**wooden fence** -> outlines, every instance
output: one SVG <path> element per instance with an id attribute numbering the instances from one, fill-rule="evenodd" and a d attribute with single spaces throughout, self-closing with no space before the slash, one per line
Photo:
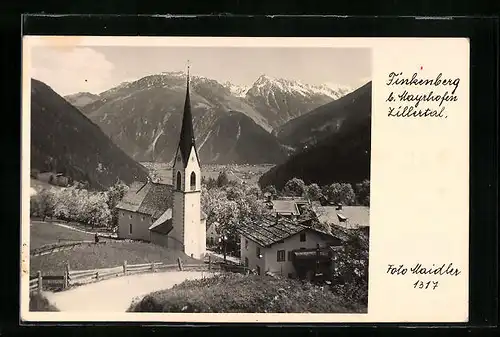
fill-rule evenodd
<path id="1" fill-rule="evenodd" d="M 57 275 L 50 275 L 42 276 L 42 272 L 38 271 L 36 276 L 30 277 L 29 284 L 29 289 L 31 293 L 36 291 L 40 292 L 44 289 L 59 289 L 64 288 L 65 280 L 65 276 Z"/>
<path id="2" fill-rule="evenodd" d="M 70 250 L 77 246 L 85 244 L 96 244 L 95 241 L 74 241 L 72 242 L 58 243 L 46 245 L 34 249 L 30 251 L 30 255 L 33 256 L 40 256 L 50 254 L 56 252 Z M 105 244 L 105 241 L 101 242 Z"/>
<path id="3" fill-rule="evenodd" d="M 95 269 L 83 270 L 71 270 L 68 262 L 66 265 L 64 275 L 49 275 L 43 276 L 39 270 L 36 276 L 30 277 L 30 291 L 41 291 L 44 289 L 65 289 L 69 287 L 91 283 L 115 277 L 150 272 L 154 272 L 171 270 L 186 271 L 219 271 L 243 273 L 252 273 L 249 269 L 243 266 L 235 264 L 219 262 L 213 262 L 210 255 L 203 263 L 193 264 L 184 264 L 179 257 L 176 264 L 165 264 L 161 262 L 155 262 L 139 264 L 128 264 L 125 260 L 122 265 L 117 267 Z"/>

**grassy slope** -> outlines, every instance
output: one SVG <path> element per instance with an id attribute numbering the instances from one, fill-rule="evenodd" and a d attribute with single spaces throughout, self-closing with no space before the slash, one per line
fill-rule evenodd
<path id="1" fill-rule="evenodd" d="M 51 244 L 60 242 L 62 243 L 70 241 L 78 241 L 95 240 L 93 235 L 84 233 L 59 226 L 55 225 L 51 223 L 37 223 L 30 224 L 30 249 L 35 249 L 47 244 Z"/>
<path id="2" fill-rule="evenodd" d="M 260 313 L 269 312 L 303 313 L 307 312 L 328 313 L 366 312 L 366 309 L 358 306 L 348 307 L 327 289 L 323 290 L 306 283 L 289 279 L 276 279 L 269 277 L 262 277 L 254 275 L 246 276 L 228 273 L 200 280 L 186 281 L 170 289 L 152 293 L 145 297 L 139 302 L 131 305 L 128 311 L 137 312 L 187 312 L 220 313 Z"/>
<path id="3" fill-rule="evenodd" d="M 152 262 L 162 262 L 166 264 L 172 264 L 177 262 L 177 258 L 180 257 L 184 263 L 202 263 L 202 262 L 191 258 L 179 251 L 172 250 L 150 243 L 123 241 L 109 242 L 96 244 L 87 244 L 75 247 L 71 250 L 58 252 L 41 256 L 35 256 L 30 258 L 30 274 L 35 274 L 39 269 L 43 275 L 62 275 L 65 269 L 66 262 L 70 262 L 70 268 L 77 270 L 113 267 L 122 265 L 124 260 L 129 264 L 138 264 Z"/>

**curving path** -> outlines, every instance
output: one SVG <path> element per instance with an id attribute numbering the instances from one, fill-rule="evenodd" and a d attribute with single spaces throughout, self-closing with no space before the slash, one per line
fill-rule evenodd
<path id="1" fill-rule="evenodd" d="M 79 312 L 83 311 L 100 312 L 125 312 L 129 307 L 133 300 L 138 300 L 152 292 L 167 289 L 186 280 L 199 279 L 205 277 L 209 277 L 213 274 L 207 272 L 173 271 L 132 275 L 119 277 L 81 286 L 65 291 L 55 293 L 51 292 L 44 292 L 44 296 L 61 311 L 66 311 Z"/>

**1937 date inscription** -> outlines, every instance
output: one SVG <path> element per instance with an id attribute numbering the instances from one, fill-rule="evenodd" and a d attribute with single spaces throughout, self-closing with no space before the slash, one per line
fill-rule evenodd
<path id="1" fill-rule="evenodd" d="M 413 287 L 416 289 L 431 289 L 433 290 L 437 288 L 439 283 L 438 281 L 428 281 L 426 282 L 419 280 L 413 284 Z"/>
<path id="2" fill-rule="evenodd" d="M 442 276 L 450 276 L 455 277 L 461 274 L 461 272 L 459 268 L 453 266 L 453 263 L 443 264 L 439 265 L 433 264 L 430 266 L 425 266 L 420 263 L 417 263 L 411 267 L 407 267 L 403 264 L 396 265 L 394 264 L 388 264 L 387 268 L 386 273 L 394 276 L 415 275 L 427 276 L 431 275 L 435 277 Z M 434 290 L 440 285 L 438 280 L 419 279 L 413 283 L 413 288 L 416 289 L 427 290 L 425 289 Z"/>

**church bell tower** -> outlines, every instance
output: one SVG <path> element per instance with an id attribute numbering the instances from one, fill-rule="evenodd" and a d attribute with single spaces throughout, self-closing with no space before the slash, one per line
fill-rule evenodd
<path id="1" fill-rule="evenodd" d="M 203 258 L 206 250 L 206 227 L 201 220 L 201 167 L 195 143 L 195 141 L 190 102 L 189 85 L 189 67 L 188 65 L 187 78 L 187 85 L 183 116 L 179 143 L 173 165 L 173 178 L 172 180 L 174 189 L 173 198 L 172 223 L 173 227 L 171 235 L 186 254 L 195 258 Z"/>

